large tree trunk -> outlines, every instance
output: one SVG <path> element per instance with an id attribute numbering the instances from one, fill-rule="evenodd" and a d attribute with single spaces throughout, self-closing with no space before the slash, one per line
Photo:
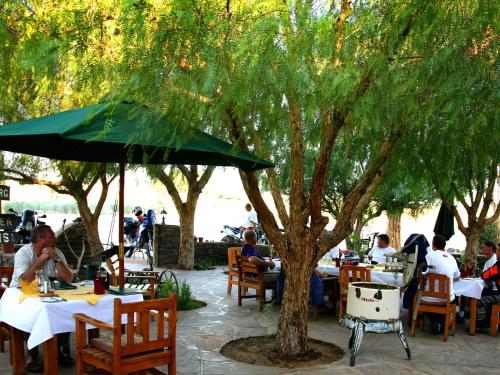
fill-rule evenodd
<path id="1" fill-rule="evenodd" d="M 387 212 L 388 220 L 387 233 L 390 239 L 390 245 L 397 250 L 401 248 L 401 220 L 402 212 L 399 211 L 395 212 Z"/>
<path id="2" fill-rule="evenodd" d="M 195 203 L 189 202 L 185 203 L 182 212 L 179 216 L 180 222 L 180 240 L 178 262 L 178 268 L 189 270 L 193 268 L 194 264 L 194 222 L 196 202 Z"/>
<path id="3" fill-rule="evenodd" d="M 98 223 L 98 219 L 91 212 L 89 208 L 86 200 L 82 198 L 75 197 L 81 218 L 85 228 L 86 241 L 87 241 L 89 246 L 89 250 L 92 255 L 95 255 L 103 251 L 103 246 L 99 236 Z"/>
<path id="4" fill-rule="evenodd" d="M 310 279 L 312 272 L 312 268 L 307 266 L 307 263 L 300 256 L 293 259 L 288 258 L 288 264 L 286 267 L 285 285 L 283 301 L 276 337 L 276 344 L 275 348 L 278 356 L 283 357 L 301 356 L 308 352 L 308 347 L 307 343 L 308 337 L 308 308 Z"/>
<path id="5" fill-rule="evenodd" d="M 480 243 L 480 239 L 481 227 L 475 227 L 471 228 L 467 231 L 466 238 L 466 248 L 464 254 L 464 259 L 463 270 L 469 270 L 475 268 L 477 261 L 477 256 Z"/>

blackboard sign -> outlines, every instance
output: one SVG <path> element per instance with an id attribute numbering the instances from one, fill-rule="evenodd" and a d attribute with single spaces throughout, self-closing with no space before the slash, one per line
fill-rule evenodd
<path id="1" fill-rule="evenodd" d="M 5 185 L 0 185 L 0 200 L 10 200 L 10 187 Z"/>
<path id="2" fill-rule="evenodd" d="M 19 241 L 18 234 L 13 232 L 0 232 L 0 244 L 7 244 L 18 243 Z"/>
<path id="3" fill-rule="evenodd" d="M 0 230 L 8 231 L 9 230 L 14 230 L 19 224 L 21 220 L 21 218 L 15 215 L 11 214 L 0 214 Z"/>

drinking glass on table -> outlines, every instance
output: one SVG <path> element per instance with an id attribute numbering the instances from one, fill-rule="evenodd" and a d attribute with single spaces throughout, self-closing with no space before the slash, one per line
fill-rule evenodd
<path id="1" fill-rule="evenodd" d="M 48 272 L 47 270 L 47 275 L 46 275 L 49 281 L 48 290 L 49 291 L 54 291 L 55 289 L 55 282 L 57 279 L 57 271 L 54 266 L 54 268 L 49 268 Z"/>

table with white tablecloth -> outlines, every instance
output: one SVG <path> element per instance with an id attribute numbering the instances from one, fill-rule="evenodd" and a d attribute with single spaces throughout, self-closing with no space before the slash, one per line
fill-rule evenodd
<path id="1" fill-rule="evenodd" d="M 52 340 L 59 333 L 75 331 L 75 322 L 73 318 L 73 313 L 83 313 L 91 317 L 102 321 L 106 323 L 113 323 L 114 299 L 119 298 L 124 302 L 135 302 L 142 301 L 144 297 L 140 294 L 120 295 L 106 294 L 94 305 L 84 300 L 71 300 L 52 303 L 43 302 L 40 298 L 29 297 L 20 302 L 21 290 L 16 288 L 8 288 L 4 293 L 0 301 L 0 321 L 1 321 L 18 330 L 30 333 L 27 345 L 29 349 Z M 57 355 L 55 361 L 57 364 Z"/>
<path id="2" fill-rule="evenodd" d="M 403 277 L 402 273 L 398 272 L 388 272 L 372 270 L 370 272 L 371 282 L 400 287 L 404 286 L 403 285 Z M 317 268 L 319 272 L 325 272 L 330 275 L 335 276 L 339 276 L 339 268 L 335 266 L 331 265 L 323 265 L 319 264 Z"/>

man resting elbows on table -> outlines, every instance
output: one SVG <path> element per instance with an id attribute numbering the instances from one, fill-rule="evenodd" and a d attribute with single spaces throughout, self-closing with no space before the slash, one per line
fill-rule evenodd
<path id="1" fill-rule="evenodd" d="M 57 239 L 49 225 L 39 225 L 33 228 L 30 239 L 32 243 L 22 246 L 15 255 L 14 271 L 10 287 L 18 287 L 20 283 L 20 279 L 28 283 L 33 281 L 36 275 L 36 271 L 41 270 L 47 275 L 56 275 L 59 280 L 69 283 L 73 280 L 73 275 L 62 252 L 55 247 Z M 69 333 L 62 333 L 58 335 L 58 346 L 63 348 L 59 353 L 59 363 L 67 365 L 72 365 L 73 361 L 69 354 Z M 43 372 L 43 364 L 39 362 L 38 348 L 36 347 L 30 350 L 31 362 L 27 365 L 27 369 L 31 372 Z"/>

